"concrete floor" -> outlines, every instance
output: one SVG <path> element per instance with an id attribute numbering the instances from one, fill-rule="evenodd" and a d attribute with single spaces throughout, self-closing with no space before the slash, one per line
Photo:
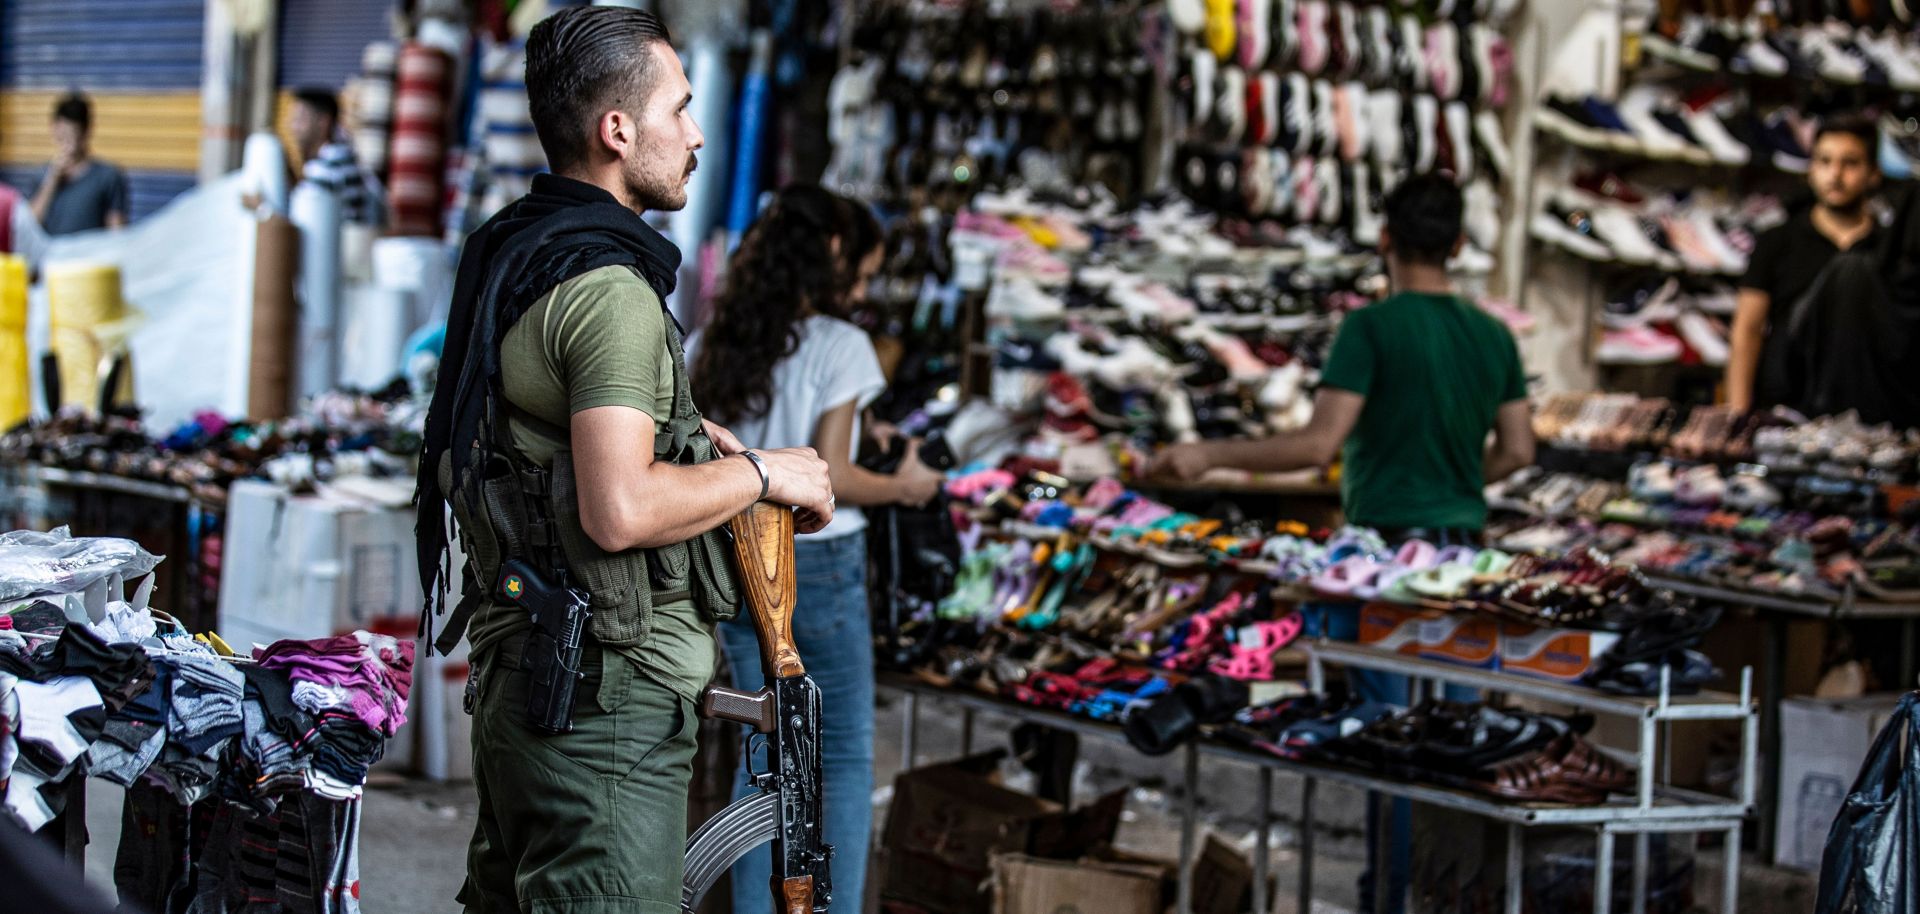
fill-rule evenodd
<path id="1" fill-rule="evenodd" d="M 465 846 L 476 814 L 471 786 L 377 775 L 364 802 L 361 858 L 362 908 L 370 914 L 438 914 L 460 910 L 452 899 L 463 878 Z M 1178 756 L 1153 760 L 1121 745 L 1083 738 L 1074 780 L 1076 800 L 1084 801 L 1122 786 L 1131 787 L 1118 842 L 1123 850 L 1170 859 L 1179 851 Z M 1356 881 L 1363 857 L 1362 794 L 1336 785 L 1322 785 L 1318 801 L 1313 914 L 1346 914 L 1356 906 Z M 1205 826 L 1250 854 L 1254 844 L 1255 771 L 1247 766 L 1208 761 L 1202 771 L 1201 805 Z M 1275 914 L 1299 914 L 1294 904 L 1297 863 L 1298 781 L 1281 776 L 1274 779 L 1273 869 L 1278 883 Z M 1810 877 L 1749 866 L 1744 869 L 1740 911 L 1761 914 L 1801 914 L 1812 909 Z M 88 820 L 92 839 L 87 868 L 89 880 L 111 889 L 112 856 L 118 844 L 120 789 L 97 780 L 90 783 Z M 900 763 L 902 708 L 898 696 L 883 691 L 877 721 L 875 812 L 881 822 Z M 960 713 L 923 701 L 916 754 L 922 763 L 960 753 Z M 1717 911 L 1718 848 L 1707 848 L 1697 859 L 1695 907 Z M 976 721 L 975 749 L 1004 745 L 1013 721 L 982 714 Z M 1030 787 L 1031 775 L 1008 762 L 1007 782 L 1017 789 Z M 1415 847 L 1415 862 L 1438 847 Z"/>

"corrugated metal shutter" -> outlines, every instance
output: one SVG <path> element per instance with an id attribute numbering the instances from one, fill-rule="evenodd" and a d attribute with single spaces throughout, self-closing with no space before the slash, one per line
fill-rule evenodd
<path id="1" fill-rule="evenodd" d="M 198 89 L 201 82 L 205 0 L 5 0 L 0 3 L 0 85 L 12 88 L 64 89 L 76 86 L 90 90 L 142 90 Z"/>
<path id="2" fill-rule="evenodd" d="M 349 77 L 358 73 L 363 49 L 369 42 L 392 37 L 388 14 L 394 5 L 393 0 L 283 0 L 279 21 L 279 62 L 278 85 L 287 89 L 316 86 L 339 90 Z"/>

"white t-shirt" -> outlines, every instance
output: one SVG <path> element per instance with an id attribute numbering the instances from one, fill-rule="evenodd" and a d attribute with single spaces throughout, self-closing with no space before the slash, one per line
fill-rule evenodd
<path id="1" fill-rule="evenodd" d="M 766 416 L 735 421 L 726 425 L 745 446 L 758 449 L 813 446 L 815 432 L 821 415 L 851 401 L 856 411 L 846 452 L 851 456 L 861 433 L 860 413 L 883 392 L 887 384 L 872 343 L 865 331 L 845 320 L 816 314 L 802 321 L 798 349 L 775 367 L 770 377 L 772 396 Z M 853 505 L 839 505 L 829 526 L 810 537 L 821 539 L 849 535 L 866 529 L 864 514 Z M 689 342 L 689 350 L 698 345 L 698 338 Z"/>

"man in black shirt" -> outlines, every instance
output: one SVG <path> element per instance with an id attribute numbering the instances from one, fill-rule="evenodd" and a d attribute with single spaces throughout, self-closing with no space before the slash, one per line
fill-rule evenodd
<path id="1" fill-rule="evenodd" d="M 1821 272 L 1837 255 L 1874 241 L 1879 226 L 1868 203 L 1882 181 L 1875 157 L 1877 143 L 1873 123 L 1855 118 L 1833 118 L 1822 123 L 1812 148 L 1809 182 L 1814 204 L 1759 237 L 1738 292 L 1738 307 L 1731 334 L 1731 352 L 1725 376 L 1728 404 L 1739 412 L 1797 401 L 1794 391 L 1782 389 L 1784 379 L 1763 374 L 1782 363 L 1782 349 L 1790 344 L 1783 329 L 1796 302 L 1807 292 Z"/>

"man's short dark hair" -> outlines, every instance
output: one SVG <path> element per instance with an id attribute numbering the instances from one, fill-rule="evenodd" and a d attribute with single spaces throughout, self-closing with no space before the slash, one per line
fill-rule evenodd
<path id="1" fill-rule="evenodd" d="M 1830 135 L 1844 135 L 1853 137 L 1859 141 L 1870 165 L 1877 167 L 1878 130 L 1875 122 L 1864 116 L 1852 114 L 1842 114 L 1821 119 L 1814 138 L 1815 146 L 1823 138 Z"/>
<path id="2" fill-rule="evenodd" d="M 551 168 L 559 172 L 587 158 L 589 120 L 610 109 L 636 111 L 652 82 L 650 45 L 655 42 L 670 43 L 669 32 L 656 16 L 644 11 L 608 6 L 585 6 L 564 8 L 533 26 L 526 45 L 526 78 L 531 116 Z"/>
<path id="3" fill-rule="evenodd" d="M 294 101 L 305 106 L 337 123 L 339 119 L 339 104 L 337 94 L 329 89 L 317 87 L 305 87 L 296 89 L 291 93 Z"/>
<path id="4" fill-rule="evenodd" d="M 89 131 L 92 125 L 91 103 L 83 93 L 75 91 L 63 96 L 57 101 L 53 110 L 53 120 L 71 122 L 83 131 Z"/>
<path id="5" fill-rule="evenodd" d="M 1463 197 L 1457 185 L 1449 176 L 1436 173 L 1422 173 L 1409 176 L 1388 193 L 1383 204 L 1386 230 L 1390 236 L 1393 252 L 1405 261 L 1429 264 L 1444 264 L 1452 254 L 1462 234 Z"/>

